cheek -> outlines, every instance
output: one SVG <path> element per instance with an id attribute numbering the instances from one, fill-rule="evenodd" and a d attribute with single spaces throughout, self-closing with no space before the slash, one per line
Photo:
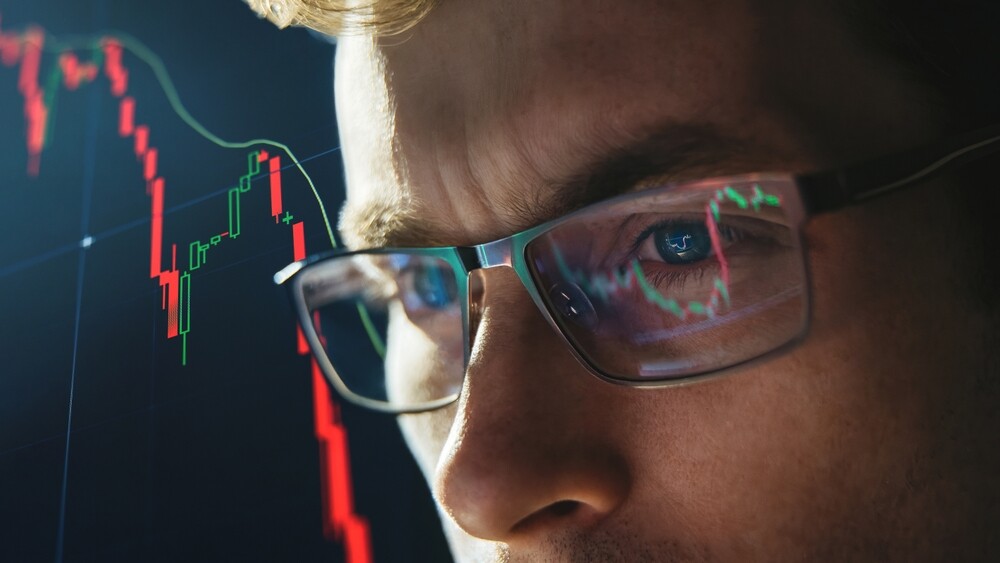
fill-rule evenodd
<path id="1" fill-rule="evenodd" d="M 438 462 L 452 426 L 456 411 L 456 404 L 442 409 L 426 413 L 402 415 L 397 419 L 404 438 L 428 483 L 433 482 Z"/>
<path id="2" fill-rule="evenodd" d="M 868 425 L 863 400 L 854 393 L 855 382 L 849 374 L 825 373 L 811 363 L 789 356 L 712 383 L 677 389 L 642 402 L 633 424 L 643 424 L 643 442 L 631 446 L 636 480 L 644 490 L 636 492 L 636 498 L 661 499 L 644 507 L 647 513 L 669 512 L 677 531 L 702 544 L 718 546 L 729 560 L 751 559 L 749 552 L 764 558 L 817 541 L 816 534 L 829 533 L 861 518 L 857 512 L 887 472 L 877 467 L 906 448 L 899 443 L 879 454 L 886 443 L 878 425 Z"/>
<path id="3" fill-rule="evenodd" d="M 431 375 L 442 369 L 448 369 L 449 362 L 444 359 L 445 354 L 420 330 L 411 324 L 401 310 L 394 310 L 390 316 L 387 338 L 387 350 L 385 364 L 389 396 L 420 394 L 413 389 L 432 379 Z M 404 438 L 426 479 L 430 482 L 445 441 L 448 435 L 455 412 L 455 405 L 427 413 L 399 415 L 398 422 Z"/>

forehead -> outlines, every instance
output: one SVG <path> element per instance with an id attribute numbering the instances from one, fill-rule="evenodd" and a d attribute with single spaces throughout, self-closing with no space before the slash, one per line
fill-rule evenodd
<path id="1" fill-rule="evenodd" d="M 711 131 L 738 142 L 739 148 L 722 152 L 703 174 L 747 171 L 754 166 L 792 168 L 813 157 L 813 147 L 798 133 L 822 99 L 834 97 L 825 86 L 801 79 L 818 61 L 789 55 L 791 45 L 821 42 L 828 17 L 815 2 L 715 1 L 491 1 L 443 2 L 429 17 L 403 36 L 378 39 L 366 36 L 346 37 L 338 43 L 336 91 L 348 186 L 348 197 L 341 228 L 353 246 L 378 246 L 401 241 L 428 244 L 466 244 L 501 237 L 540 219 L 532 210 L 558 208 L 552 201 L 566 198 L 557 188 L 616 151 L 668 130 Z M 841 38 L 839 56 L 850 50 Z"/>

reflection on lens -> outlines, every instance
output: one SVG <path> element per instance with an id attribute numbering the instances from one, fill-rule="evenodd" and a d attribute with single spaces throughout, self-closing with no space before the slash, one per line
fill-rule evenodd
<path id="1" fill-rule="evenodd" d="M 782 203 L 781 191 L 790 189 L 791 181 L 777 181 L 723 185 L 698 185 L 670 192 L 658 191 L 645 198 L 642 194 L 576 216 L 533 240 L 525 251 L 530 268 L 540 287 L 576 289 L 550 292 L 543 296 L 555 319 L 580 354 L 602 374 L 621 379 L 669 379 L 720 369 L 754 358 L 788 342 L 805 329 L 805 274 L 795 227 Z M 579 322 L 577 311 L 584 302 L 593 310 L 591 322 Z"/>
<path id="2" fill-rule="evenodd" d="M 598 322 L 598 316 L 586 293 L 577 285 L 569 283 L 560 283 L 552 287 L 549 292 L 549 299 L 555 309 L 562 318 L 587 328 L 593 328 Z"/>
<path id="3" fill-rule="evenodd" d="M 413 270 L 413 290 L 418 300 L 424 306 L 438 310 L 454 305 L 457 298 L 457 285 L 455 277 L 450 268 L 445 268 L 438 265 L 430 265 L 422 264 Z"/>

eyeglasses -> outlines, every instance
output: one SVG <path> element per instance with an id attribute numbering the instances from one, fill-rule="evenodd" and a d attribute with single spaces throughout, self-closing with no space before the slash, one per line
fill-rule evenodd
<path id="1" fill-rule="evenodd" d="M 275 274 L 276 283 L 288 286 L 301 328 L 325 376 L 344 398 L 363 407 L 390 413 L 424 412 L 446 406 L 458 398 L 488 291 L 483 272 L 492 267 L 511 267 L 542 315 L 583 365 L 603 381 L 633 386 L 663 386 L 694 382 L 781 351 L 801 341 L 809 328 L 809 279 L 800 230 L 809 217 L 845 207 L 919 182 L 940 171 L 1000 151 L 1000 125 L 932 146 L 829 172 L 801 175 L 746 175 L 672 184 L 611 198 L 501 240 L 473 246 L 428 248 L 385 248 L 324 253 L 292 264 Z"/>

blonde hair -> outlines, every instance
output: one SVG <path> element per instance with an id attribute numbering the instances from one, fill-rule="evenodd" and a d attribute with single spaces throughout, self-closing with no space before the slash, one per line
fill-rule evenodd
<path id="1" fill-rule="evenodd" d="M 429 12 L 437 0 L 244 0 L 260 17 L 265 18 L 281 28 L 289 26 L 304 26 L 327 34 L 338 35 L 355 32 L 372 31 L 384 35 L 402 32 L 413 26 Z"/>

